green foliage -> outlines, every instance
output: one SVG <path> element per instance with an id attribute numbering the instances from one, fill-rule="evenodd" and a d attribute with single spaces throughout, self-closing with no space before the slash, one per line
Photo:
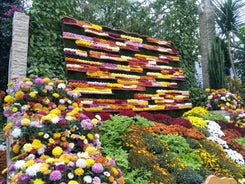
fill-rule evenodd
<path id="1" fill-rule="evenodd" d="M 203 114 L 203 118 L 206 120 L 215 121 L 219 120 L 224 122 L 228 122 L 228 121 L 223 115 L 215 113 L 209 113 L 204 115 Z"/>
<path id="2" fill-rule="evenodd" d="M 199 87 L 194 87 L 196 86 L 189 88 L 190 96 L 190 100 L 194 108 L 195 107 L 199 107 L 197 106 L 205 107 L 207 103 L 207 95 L 205 91 Z"/>
<path id="3" fill-rule="evenodd" d="M 180 171 L 180 172 L 176 177 L 176 179 L 177 183 L 186 184 L 198 184 L 202 183 L 204 179 L 197 171 L 190 167 L 188 167 L 184 169 Z"/>
<path id="4" fill-rule="evenodd" d="M 81 7 L 81 3 L 75 0 L 65 1 L 67 0 L 55 1 L 44 1 L 34 0 L 30 9 L 27 13 L 30 17 L 29 39 L 28 60 L 28 76 L 32 75 L 43 76 L 52 78 L 54 77 L 65 78 L 65 65 L 63 53 L 63 43 L 61 33 L 61 21 L 64 16 L 80 17 L 82 9 Z"/>
<path id="5" fill-rule="evenodd" d="M 222 41 L 219 39 L 213 39 L 212 45 L 211 52 L 208 58 L 208 69 L 209 75 L 210 81 L 209 79 L 210 88 L 214 89 L 218 89 L 225 88 L 225 82 L 224 63 L 224 53 L 221 47 L 222 47 Z"/>
<path id="6" fill-rule="evenodd" d="M 139 125 L 140 125 L 144 127 L 153 126 L 153 122 L 152 121 L 145 119 L 147 118 L 145 118 L 137 115 L 133 117 L 134 123 L 132 124 Z"/>
<path id="7" fill-rule="evenodd" d="M 197 82 L 195 76 L 195 61 L 197 61 L 197 57 L 199 53 L 198 48 L 199 37 L 197 32 L 198 28 L 197 9 L 197 5 L 195 0 L 182 1 L 178 0 L 174 0 L 170 1 L 166 1 L 165 7 L 168 11 L 164 15 L 163 23 L 161 24 L 164 31 L 162 36 L 156 33 L 156 36 L 160 38 L 163 36 L 168 40 L 172 41 L 175 45 L 175 47 L 179 52 L 180 57 L 181 61 L 181 67 L 183 68 L 186 79 L 185 83 L 183 84 L 184 88 L 197 87 Z M 158 0 L 154 2 L 163 2 L 160 0 Z M 164 7 L 164 4 L 160 5 Z"/>
<path id="8" fill-rule="evenodd" d="M 102 152 L 106 155 L 115 159 L 116 162 L 118 167 L 122 170 L 124 178 L 126 183 L 131 184 L 146 184 L 148 183 L 148 179 L 150 175 L 150 171 L 148 171 L 144 169 L 140 169 L 132 168 L 129 163 L 129 153 L 121 147 L 122 145 L 123 137 L 124 133 L 128 132 L 128 126 L 132 124 L 139 124 L 145 126 L 143 125 L 149 124 L 148 120 L 138 116 L 134 117 L 122 116 L 115 115 L 117 116 L 112 116 L 110 120 L 105 121 L 99 128 L 101 137 L 100 139 L 102 143 L 102 148 L 103 146 Z"/>
<path id="9" fill-rule="evenodd" d="M 151 172 L 149 171 L 144 170 L 146 169 L 134 169 L 130 170 L 126 175 L 122 175 L 124 176 L 125 183 L 128 184 L 147 184 L 149 183 L 148 180 L 149 176 L 150 178 Z"/>
<path id="10" fill-rule="evenodd" d="M 100 134 L 102 135 L 101 138 L 101 142 L 104 144 L 101 146 L 105 145 L 109 145 L 115 147 L 120 147 L 122 144 L 123 138 L 123 134 L 129 131 L 128 128 L 129 125 L 134 123 L 134 120 L 131 118 L 126 116 L 122 116 L 114 115 L 116 116 L 112 116 L 111 119 L 108 120 L 103 123 L 99 128 Z"/>
<path id="11" fill-rule="evenodd" d="M 198 157 L 194 154 L 194 150 L 190 148 L 189 144 L 188 143 L 185 138 L 177 135 L 159 135 L 159 138 L 162 140 L 166 141 L 166 144 L 167 142 L 169 148 L 173 155 L 180 159 L 183 163 L 195 169 L 201 167 L 202 163 Z"/>

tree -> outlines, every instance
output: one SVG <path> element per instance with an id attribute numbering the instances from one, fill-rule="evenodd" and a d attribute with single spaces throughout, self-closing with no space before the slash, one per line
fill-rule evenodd
<path id="1" fill-rule="evenodd" d="M 233 59 L 231 46 L 232 42 L 232 37 L 234 37 L 237 33 L 240 27 L 244 25 L 245 21 L 245 19 L 243 19 L 244 14 L 245 15 L 243 10 L 241 9 L 245 6 L 245 2 L 240 0 L 214 0 L 213 2 L 215 9 L 215 20 L 218 26 L 218 30 L 220 34 L 224 36 L 227 42 L 227 46 L 229 55 L 229 58 L 234 77 L 235 78 L 237 78 L 237 76 L 235 68 Z"/>

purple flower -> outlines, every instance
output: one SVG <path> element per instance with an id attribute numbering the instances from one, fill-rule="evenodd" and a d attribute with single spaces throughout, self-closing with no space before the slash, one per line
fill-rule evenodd
<path id="1" fill-rule="evenodd" d="M 39 77 L 35 79 L 35 83 L 39 85 L 42 85 L 44 83 L 42 78 L 39 78 Z"/>
<path id="2" fill-rule="evenodd" d="M 77 142 L 77 146 L 82 147 L 84 146 L 82 145 L 84 145 L 82 140 L 79 139 Z"/>
<path id="3" fill-rule="evenodd" d="M 102 173 L 104 170 L 104 168 L 102 164 L 100 163 L 96 163 L 92 166 L 92 170 L 93 172 L 99 174 L 97 173 Z"/>
<path id="4" fill-rule="evenodd" d="M 93 178 L 92 184 L 101 184 L 101 182 L 100 178 L 96 176 L 96 177 Z"/>
<path id="5" fill-rule="evenodd" d="M 62 175 L 60 171 L 59 170 L 55 170 L 53 171 L 52 171 L 49 177 L 50 180 L 53 181 L 57 181 L 61 179 L 62 177 Z"/>
<path id="6" fill-rule="evenodd" d="M 26 174 L 22 174 L 18 179 L 18 183 L 25 183 L 29 182 L 30 178 L 31 178 L 30 175 Z"/>
<path id="7" fill-rule="evenodd" d="M 21 120 L 20 119 L 16 121 L 15 124 L 18 128 L 19 127 L 21 126 Z"/>
<path id="8" fill-rule="evenodd" d="M 94 126 L 91 120 L 89 119 L 85 119 L 81 121 L 81 126 L 85 129 L 91 130 Z"/>
<path id="9" fill-rule="evenodd" d="M 116 165 L 116 164 L 115 160 L 111 159 L 109 161 L 110 165 L 115 167 Z"/>
<path id="10" fill-rule="evenodd" d="M 53 90 L 53 87 L 48 85 L 46 85 L 45 88 L 46 90 L 51 91 Z"/>
<path id="11" fill-rule="evenodd" d="M 118 168 L 117 170 L 118 172 L 118 177 L 121 177 L 122 175 L 122 173 L 121 169 Z"/>
<path id="12" fill-rule="evenodd" d="M 83 119 L 81 120 L 88 119 L 88 116 L 84 114 L 80 114 L 80 118 Z"/>
<path id="13" fill-rule="evenodd" d="M 62 172 L 64 172 L 66 169 L 66 165 L 64 164 L 60 164 L 56 166 L 56 169 Z"/>
<path id="14" fill-rule="evenodd" d="M 15 162 L 13 162 L 9 165 L 7 173 L 9 174 L 10 173 L 16 171 L 15 168 Z"/>

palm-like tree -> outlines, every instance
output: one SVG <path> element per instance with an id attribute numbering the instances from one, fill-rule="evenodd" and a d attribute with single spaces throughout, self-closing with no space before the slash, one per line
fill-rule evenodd
<path id="1" fill-rule="evenodd" d="M 235 36 L 238 31 L 245 23 L 244 15 L 245 15 L 243 8 L 244 6 L 245 8 L 245 2 L 241 0 L 213 0 L 213 4 L 215 8 L 215 19 L 218 26 L 218 31 L 223 35 L 224 35 L 227 42 L 228 51 L 229 55 L 229 59 L 231 64 L 232 71 L 234 75 L 234 79 L 235 78 L 237 77 L 234 65 L 231 49 L 231 45 L 232 37 Z"/>

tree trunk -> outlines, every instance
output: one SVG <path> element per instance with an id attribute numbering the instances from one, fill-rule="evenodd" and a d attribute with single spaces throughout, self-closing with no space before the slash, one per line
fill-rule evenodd
<path id="1" fill-rule="evenodd" d="M 234 64 L 231 51 L 231 34 L 229 31 L 227 34 L 227 39 L 228 42 L 227 45 L 228 43 L 227 47 L 228 47 L 229 58 L 232 70 L 234 78 L 235 80 L 237 77 Z"/>
<path id="2" fill-rule="evenodd" d="M 203 84 L 203 88 L 207 88 L 209 87 L 209 83 L 208 64 L 208 57 L 211 51 L 212 41 L 212 39 L 215 34 L 214 12 L 211 2 L 211 0 L 202 0 L 201 4 L 199 6 L 199 11 L 198 9 L 199 16 L 199 20 L 200 40 L 200 44 L 201 64 L 202 70 Z"/>

